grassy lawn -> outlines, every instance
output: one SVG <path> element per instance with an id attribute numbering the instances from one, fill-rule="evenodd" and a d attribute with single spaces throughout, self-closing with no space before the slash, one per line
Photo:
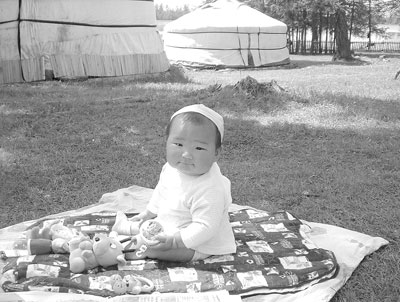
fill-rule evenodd
<path id="1" fill-rule="evenodd" d="M 400 79 L 394 81 L 394 75 L 400 68 L 400 59 L 368 59 L 368 64 L 351 64 L 333 63 L 326 57 L 306 57 L 294 56 L 289 66 L 256 70 L 184 70 L 184 77 L 176 71 L 156 78 L 138 81 L 129 77 L 0 85 L 0 227 L 95 203 L 104 193 L 135 184 L 154 188 L 164 161 L 164 130 L 171 114 L 184 105 L 201 102 L 216 109 L 225 117 L 226 134 L 220 166 L 224 174 L 231 179 L 234 202 L 268 210 L 286 209 L 298 217 L 311 221 L 332 224 L 389 240 L 390 245 L 367 257 L 332 301 L 398 301 L 400 294 L 400 225 Z M 280 92 L 269 90 L 265 84 L 273 80 L 285 90 Z M 248 75 L 259 83 L 241 87 Z"/>

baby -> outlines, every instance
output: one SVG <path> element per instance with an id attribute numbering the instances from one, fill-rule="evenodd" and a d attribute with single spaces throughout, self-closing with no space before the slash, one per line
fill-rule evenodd
<path id="1" fill-rule="evenodd" d="M 146 210 L 128 220 L 123 212 L 118 212 L 113 230 L 126 235 L 137 234 L 138 220 L 141 223 L 150 219 L 154 219 L 162 224 L 164 232 L 156 237 L 160 243 L 148 247 L 143 256 L 156 259 L 171 261 L 192 261 L 201 260 L 213 255 L 222 255 L 236 252 L 236 246 L 232 230 L 229 221 L 228 209 L 232 201 L 230 183 L 229 179 L 223 176 L 217 163 L 220 154 L 224 131 L 223 117 L 213 110 L 201 104 L 195 104 L 183 108 L 173 114 L 167 127 L 166 155 L 167 163 L 163 166 L 158 183 L 147 206 Z"/>

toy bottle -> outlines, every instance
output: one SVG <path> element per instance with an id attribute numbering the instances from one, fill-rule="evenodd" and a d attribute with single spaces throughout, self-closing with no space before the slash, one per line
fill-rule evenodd
<path id="1" fill-rule="evenodd" d="M 52 241 L 48 239 L 28 239 L 27 244 L 28 251 L 30 255 L 39 255 L 48 254 L 52 253 Z"/>
<path id="2" fill-rule="evenodd" d="M 145 252 L 147 251 L 148 247 L 159 243 L 159 241 L 155 239 L 155 236 L 163 232 L 164 230 L 163 226 L 156 220 L 151 219 L 146 221 L 141 225 L 139 230 L 139 234 L 131 238 L 131 242 L 127 246 L 124 251 L 126 259 L 130 260 L 133 259 L 139 259 L 143 258 Z M 129 252 L 134 252 L 133 255 Z"/>

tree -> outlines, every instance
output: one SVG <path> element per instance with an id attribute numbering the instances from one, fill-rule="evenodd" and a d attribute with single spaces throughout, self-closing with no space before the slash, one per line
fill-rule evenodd
<path id="1" fill-rule="evenodd" d="M 156 13 L 156 19 L 159 20 L 174 20 L 190 12 L 188 5 L 184 5 L 183 7 L 180 7 L 172 9 L 167 5 L 165 6 L 162 4 L 159 5 L 157 4 L 155 5 Z"/>
<path id="2" fill-rule="evenodd" d="M 351 46 L 348 33 L 348 26 L 346 17 L 346 13 L 343 7 L 339 5 L 336 11 L 336 20 L 335 37 L 337 49 L 335 54 L 334 59 L 342 59 L 349 60 L 353 59 L 351 52 Z"/>

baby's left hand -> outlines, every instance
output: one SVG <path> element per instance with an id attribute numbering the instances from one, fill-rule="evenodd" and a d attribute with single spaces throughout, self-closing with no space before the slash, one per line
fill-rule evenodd
<path id="1" fill-rule="evenodd" d="M 179 233 L 172 235 L 163 233 L 159 233 L 155 238 L 160 242 L 152 247 L 152 249 L 155 249 L 163 251 L 184 247 L 183 243 L 182 244 L 183 246 L 180 246 L 179 242 L 181 241 Z"/>
<path id="2" fill-rule="evenodd" d="M 161 233 L 157 235 L 156 234 L 155 239 L 159 241 L 159 243 L 151 247 L 152 249 L 164 251 L 169 250 L 174 248 L 174 235 L 168 235 L 164 233 Z"/>

